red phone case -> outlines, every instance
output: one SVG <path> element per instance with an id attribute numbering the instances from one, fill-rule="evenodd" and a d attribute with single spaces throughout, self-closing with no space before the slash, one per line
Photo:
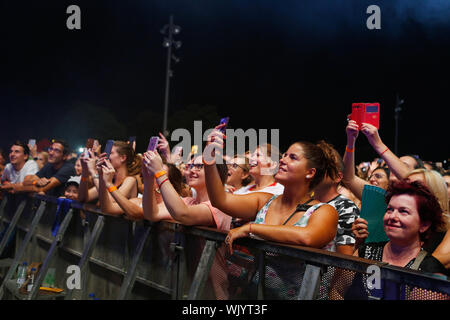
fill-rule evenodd
<path id="1" fill-rule="evenodd" d="M 362 123 L 368 123 L 374 126 L 379 130 L 379 117 L 380 107 L 379 103 L 352 103 L 352 111 L 351 120 L 353 120 L 357 123 L 360 129 Z"/>

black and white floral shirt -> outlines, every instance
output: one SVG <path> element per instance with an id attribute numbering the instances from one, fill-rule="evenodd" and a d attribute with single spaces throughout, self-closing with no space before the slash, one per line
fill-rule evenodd
<path id="1" fill-rule="evenodd" d="M 355 244 L 355 239 L 352 232 L 352 225 L 355 219 L 359 217 L 360 213 L 359 209 L 354 202 L 343 196 L 339 195 L 333 199 L 328 202 L 328 204 L 332 205 L 337 211 L 339 215 L 338 226 L 337 235 L 336 233 L 335 243 L 337 246 L 342 245 L 351 245 Z"/>

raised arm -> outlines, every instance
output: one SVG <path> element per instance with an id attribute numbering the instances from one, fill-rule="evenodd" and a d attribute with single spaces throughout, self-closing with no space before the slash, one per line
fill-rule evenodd
<path id="1" fill-rule="evenodd" d="M 343 182 L 358 199 L 362 199 L 362 195 L 364 187 L 364 185 L 369 184 L 368 182 L 355 175 L 355 169 L 354 152 L 356 140 L 358 135 L 359 131 L 357 123 L 353 120 L 349 120 L 346 128 L 347 138 L 347 143 L 345 152 L 343 157 L 344 167 L 343 178 Z"/>
<path id="2" fill-rule="evenodd" d="M 130 185 L 124 193 L 121 189 L 115 188 L 112 182 L 115 172 L 115 170 L 109 161 L 105 160 L 100 166 L 97 166 L 97 170 L 101 178 L 99 182 L 99 198 L 102 211 L 110 214 L 119 215 L 124 213 L 128 216 L 135 219 L 143 219 L 143 209 L 134 202 L 129 200 L 124 194 L 129 194 Z M 127 184 L 133 184 L 133 177 L 128 177 L 130 178 Z"/>
<path id="3" fill-rule="evenodd" d="M 212 205 L 220 210 L 233 217 L 241 218 L 247 220 L 254 220 L 259 209 L 269 200 L 272 195 L 258 192 L 246 195 L 234 195 L 226 192 L 220 178 L 218 170 L 215 164 L 215 151 L 221 152 L 223 149 L 223 141 L 224 135 L 218 129 L 224 125 L 219 125 L 211 133 L 208 137 L 208 144 L 204 151 L 205 178 L 208 195 Z"/>
<path id="4" fill-rule="evenodd" d="M 151 221 L 156 221 L 171 218 L 185 225 L 194 225 L 215 226 L 215 222 L 212 213 L 207 205 L 203 204 L 188 206 L 176 191 L 168 179 L 168 174 L 164 171 L 162 160 L 158 153 L 149 151 L 144 154 L 144 165 L 147 172 L 144 174 L 144 196 L 143 200 L 144 216 Z M 161 192 L 163 202 L 157 205 L 153 187 L 154 183 L 155 178 Z"/>
<path id="5" fill-rule="evenodd" d="M 81 161 L 82 169 L 81 179 L 79 189 L 78 201 L 83 202 L 89 202 L 98 198 L 99 179 L 95 164 L 96 164 L 96 159 L 94 153 L 91 151 L 89 151 L 90 156 L 89 158 L 81 157 Z M 89 182 L 91 178 L 95 187 L 89 188 Z"/>
<path id="6" fill-rule="evenodd" d="M 393 174 L 399 179 L 405 179 L 410 171 L 407 165 L 400 160 L 382 141 L 379 135 L 377 128 L 371 124 L 363 123 L 362 126 L 362 131 L 365 135 L 373 148 L 386 163 Z"/>

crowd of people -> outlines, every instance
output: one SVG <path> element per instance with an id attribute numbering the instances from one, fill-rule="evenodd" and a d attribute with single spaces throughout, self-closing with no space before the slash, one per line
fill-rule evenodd
<path id="1" fill-rule="evenodd" d="M 173 220 L 185 225 L 213 227 L 228 233 L 224 243 L 218 250 L 211 269 L 210 278 L 217 299 L 228 299 L 244 293 L 260 276 L 256 270 L 245 270 L 233 256 L 254 261 L 255 255 L 250 248 L 236 245 L 236 240 L 245 237 L 254 237 L 280 243 L 305 246 L 385 262 L 397 266 L 448 277 L 450 273 L 450 215 L 449 208 L 450 186 L 450 173 L 437 164 L 421 160 L 418 156 L 409 154 L 399 157 L 384 144 L 376 127 L 365 122 L 360 126 L 353 120 L 349 120 L 346 128 L 347 142 L 345 151 L 340 152 L 327 142 L 296 141 L 282 154 L 275 146 L 268 144 L 259 145 L 256 149 L 230 158 L 224 155 L 225 135 L 220 124 L 209 134 L 204 153 L 192 153 L 182 161 L 179 152 L 171 152 L 168 140 L 161 133 L 157 149 L 140 154 L 135 151 L 134 144 L 123 141 L 115 141 L 109 154 L 103 152 L 100 145 L 87 149 L 79 156 L 74 155 L 64 140 L 54 140 L 48 150 L 37 152 L 36 147 L 16 140 L 9 149 L 9 158 L 1 151 L 0 164 L 2 194 L 25 194 L 36 193 L 72 199 L 100 209 L 106 214 L 123 216 L 127 219 L 152 221 Z M 305 270 L 280 256 L 272 255 L 266 265 L 265 296 L 270 299 L 294 299 L 299 295 L 300 285 L 297 280 Z M 363 278 L 357 276 L 345 277 L 349 281 L 337 281 L 329 294 L 329 299 L 364 298 L 370 296 L 397 297 L 387 284 L 376 292 L 368 288 Z M 361 132 L 379 156 L 371 161 L 355 165 L 356 141 Z M 370 242 L 370 224 L 367 217 L 380 221 L 385 237 L 384 241 Z M 370 207 L 367 200 L 374 189 L 383 194 L 382 204 Z M 236 282 L 243 273 L 249 274 L 247 286 Z M 334 277 L 343 276 L 341 272 L 335 272 Z M 214 154 L 205 154 L 212 149 Z"/>

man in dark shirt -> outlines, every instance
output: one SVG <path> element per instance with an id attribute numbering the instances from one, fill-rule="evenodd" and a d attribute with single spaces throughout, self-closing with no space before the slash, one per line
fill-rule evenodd
<path id="1" fill-rule="evenodd" d="M 36 175 L 32 175 L 26 176 L 23 184 L 25 187 L 32 188 L 34 192 L 44 193 L 48 195 L 57 197 L 62 195 L 64 191 L 64 186 L 71 176 L 75 176 L 76 175 L 73 162 L 67 160 L 70 152 L 68 144 L 62 140 L 55 140 L 49 148 L 48 151 L 48 163 L 37 172 Z"/>

